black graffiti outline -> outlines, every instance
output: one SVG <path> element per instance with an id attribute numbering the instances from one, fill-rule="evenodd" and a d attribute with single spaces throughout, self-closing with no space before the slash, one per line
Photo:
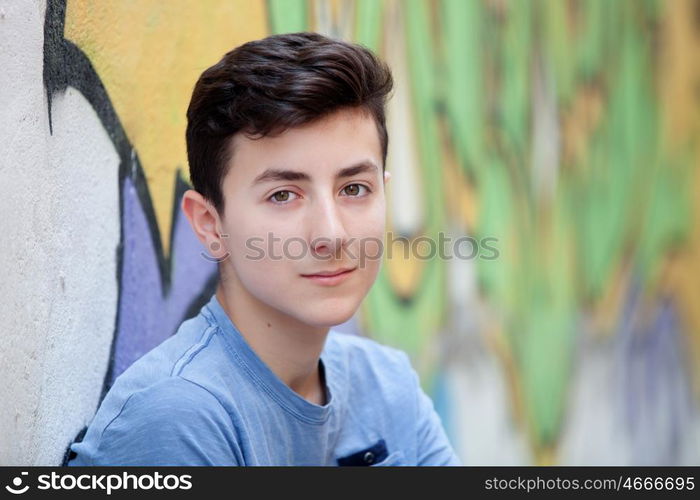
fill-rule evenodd
<path id="1" fill-rule="evenodd" d="M 147 181 L 135 147 L 130 141 L 112 104 L 105 87 L 89 59 L 80 48 L 64 37 L 66 6 L 66 0 L 48 0 L 45 15 L 43 57 L 43 80 L 46 93 L 50 133 L 53 134 L 52 110 L 52 96 L 66 91 L 69 86 L 79 91 L 91 105 L 108 135 L 119 157 L 118 187 L 119 197 L 119 220 L 120 230 L 119 243 L 116 250 L 117 268 L 116 275 L 117 285 L 121 285 L 123 264 L 124 234 L 123 220 L 124 214 L 124 195 L 123 186 L 126 178 L 131 179 L 144 212 L 154 249 L 163 296 L 168 296 L 171 288 L 173 251 L 165 258 L 160 233 Z M 110 348 L 108 365 L 99 400 L 103 399 L 110 387 L 115 363 L 115 349 L 120 319 L 121 289 L 117 296 L 117 310 Z M 191 187 L 182 177 L 182 169 L 178 166 L 175 176 L 173 209 L 171 213 L 170 248 L 173 248 L 176 223 L 182 194 Z M 215 272 L 206 283 L 202 292 L 192 300 L 182 319 L 192 317 L 213 294 L 219 279 Z M 70 442 L 63 458 L 62 465 L 66 465 L 70 457 Z M 84 427 L 76 436 L 72 442 L 81 440 L 86 430 Z"/>

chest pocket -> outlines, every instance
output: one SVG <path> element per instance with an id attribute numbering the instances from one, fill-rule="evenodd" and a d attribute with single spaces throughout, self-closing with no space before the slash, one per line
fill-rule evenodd
<path id="1" fill-rule="evenodd" d="M 378 466 L 399 465 L 403 460 L 403 454 L 399 450 L 392 453 L 388 451 L 385 440 L 381 439 L 371 446 L 367 448 L 338 459 L 337 461 L 339 466 Z"/>

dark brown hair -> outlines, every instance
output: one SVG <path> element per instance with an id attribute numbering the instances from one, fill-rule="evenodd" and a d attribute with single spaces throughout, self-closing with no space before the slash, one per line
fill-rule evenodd
<path id="1" fill-rule="evenodd" d="M 393 85 L 390 69 L 369 50 L 361 45 L 330 38 L 314 32 L 302 32 L 274 35 L 246 43 L 225 54 L 220 61 L 203 72 L 195 86 L 187 114 L 188 121 L 186 133 L 190 178 L 194 188 L 207 199 L 222 213 L 224 206 L 221 184 L 232 156 L 231 137 L 239 131 L 252 138 L 277 135 L 292 127 L 307 124 L 342 108 L 360 108 L 370 113 L 376 123 L 385 165 L 388 143 L 385 119 L 385 104 Z"/>

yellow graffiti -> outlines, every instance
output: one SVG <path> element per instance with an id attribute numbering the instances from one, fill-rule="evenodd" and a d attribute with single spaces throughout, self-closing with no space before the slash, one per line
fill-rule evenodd
<path id="1" fill-rule="evenodd" d="M 690 348 L 689 361 L 694 364 L 700 357 L 700 288 L 697 283 L 697 278 L 700 274 L 700 148 L 697 144 L 697 139 L 700 135 L 700 106 L 688 103 L 698 103 L 698 90 L 700 86 L 700 58 L 685 56 L 696 53 L 700 43 L 700 32 L 697 28 L 697 13 L 698 5 L 688 0 L 677 0 L 663 4 L 668 22 L 663 27 L 661 38 L 662 53 L 659 59 L 661 67 L 657 74 L 663 103 L 662 109 L 665 126 L 665 142 L 671 151 L 689 144 L 695 144 L 695 157 L 691 160 L 694 164 L 693 228 L 687 246 L 668 259 L 665 285 L 679 303 L 684 322 L 688 327 Z M 693 387 L 696 398 L 700 399 L 700 370 L 694 370 Z"/>
<path id="2" fill-rule="evenodd" d="M 165 2 L 158 0 L 95 2 L 87 0 L 68 0 L 64 36 L 77 45 L 87 56 L 104 84 L 112 104 L 142 164 L 150 192 L 165 255 L 169 253 L 169 246 L 176 170 L 182 169 L 184 178 L 188 178 L 185 138 L 186 112 L 194 83 L 202 71 L 217 61 L 225 52 L 242 43 L 265 36 L 267 30 L 265 5 L 264 1 L 234 0 L 173 0 Z"/>

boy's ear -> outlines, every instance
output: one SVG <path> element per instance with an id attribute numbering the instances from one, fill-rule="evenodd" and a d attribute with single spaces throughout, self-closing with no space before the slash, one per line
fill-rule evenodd
<path id="1" fill-rule="evenodd" d="M 213 205 L 209 202 L 197 191 L 191 189 L 184 192 L 181 202 L 181 208 L 188 220 L 196 236 L 213 258 L 221 257 L 226 254 L 226 247 L 219 229 L 219 220 L 217 212 Z"/>
<path id="2" fill-rule="evenodd" d="M 385 170 L 384 173 L 384 182 L 385 184 L 388 183 L 391 177 L 391 173 L 390 172 Z"/>

